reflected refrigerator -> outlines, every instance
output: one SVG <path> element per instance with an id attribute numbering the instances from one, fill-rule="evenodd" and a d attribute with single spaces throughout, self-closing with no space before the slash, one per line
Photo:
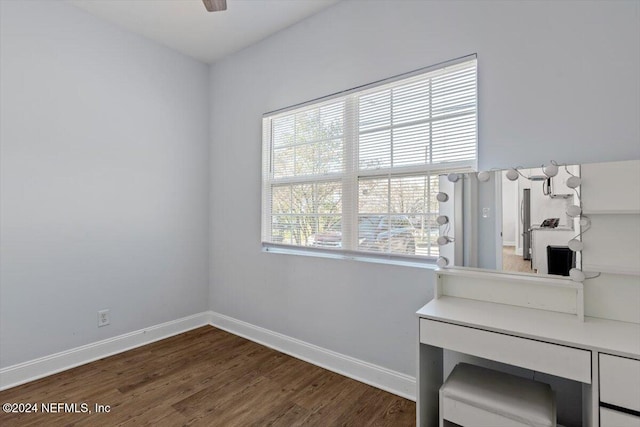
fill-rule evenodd
<path id="1" fill-rule="evenodd" d="M 530 206 L 531 202 L 530 189 L 523 189 L 521 204 L 520 219 L 522 227 L 521 230 L 522 230 L 523 246 L 523 260 L 531 260 L 531 243 L 532 239 L 531 222 L 531 211 Z"/>

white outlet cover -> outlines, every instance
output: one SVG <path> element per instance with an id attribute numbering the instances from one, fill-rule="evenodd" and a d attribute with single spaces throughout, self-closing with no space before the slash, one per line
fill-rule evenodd
<path id="1" fill-rule="evenodd" d="M 105 326 L 110 324 L 110 314 L 108 309 L 104 309 L 106 310 L 102 310 L 98 311 L 98 327 L 100 327 Z"/>

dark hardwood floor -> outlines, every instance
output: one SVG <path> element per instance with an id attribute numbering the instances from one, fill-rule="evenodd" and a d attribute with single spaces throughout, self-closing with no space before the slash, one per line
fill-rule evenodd
<path id="1" fill-rule="evenodd" d="M 0 413 L 0 426 L 106 426 L 129 425 L 176 426 L 415 426 L 415 403 L 302 361 L 210 326 L 198 329 L 17 387 L 0 392 L 0 403 L 38 403 L 38 413 L 12 414 Z M 62 413 L 43 413 L 40 406 L 45 402 L 53 409 L 61 409 Z M 51 403 L 77 404 L 75 413 Z M 96 413 L 96 404 L 110 406 L 110 412 Z"/>

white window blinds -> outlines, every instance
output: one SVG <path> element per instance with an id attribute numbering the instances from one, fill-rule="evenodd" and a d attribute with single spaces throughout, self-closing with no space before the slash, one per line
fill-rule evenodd
<path id="1" fill-rule="evenodd" d="M 475 170 L 477 159 L 477 84 L 476 61 L 474 56 L 400 77 L 290 109 L 264 115 L 263 121 L 263 174 L 262 241 L 268 245 L 282 245 L 410 256 L 434 257 L 438 255 L 438 226 L 435 221 L 438 214 L 438 175 L 445 172 Z"/>

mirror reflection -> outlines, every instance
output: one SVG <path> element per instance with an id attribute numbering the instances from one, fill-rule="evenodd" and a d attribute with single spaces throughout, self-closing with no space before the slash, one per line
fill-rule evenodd
<path id="1" fill-rule="evenodd" d="M 540 167 L 485 171 L 477 173 L 440 175 L 439 183 L 440 191 L 448 194 L 448 201 L 439 203 L 439 214 L 451 220 L 440 228 L 440 253 L 439 266 L 465 266 L 532 274 L 570 276 L 571 269 L 582 269 L 581 233 L 590 227 L 581 215 L 581 166 L 569 165 L 553 163 Z"/>
<path id="2" fill-rule="evenodd" d="M 501 209 L 501 232 L 497 235 L 501 241 L 497 246 L 502 248 L 502 256 L 497 256 L 497 260 L 502 259 L 501 266 L 504 271 L 559 275 L 568 276 L 570 269 L 580 265 L 580 252 L 573 252 L 567 243 L 576 236 L 579 240 L 580 228 L 579 219 L 568 214 L 568 208 L 573 205 L 580 205 L 579 196 L 579 188 L 571 188 L 566 183 L 571 177 L 580 177 L 580 168 L 576 165 L 565 166 L 561 165 L 555 176 L 549 177 L 542 168 L 518 169 L 517 179 L 511 181 L 508 171 L 495 171 L 496 177 L 501 182 L 495 187 L 502 190 L 496 198 Z"/>
<path id="3" fill-rule="evenodd" d="M 444 174 L 439 177 L 439 190 L 448 196 L 439 201 L 439 214 L 448 220 L 440 224 L 438 241 L 440 254 L 437 264 L 441 267 L 458 266 L 500 270 L 517 273 L 567 276 L 576 281 L 594 279 L 601 274 L 627 274 L 640 278 L 640 247 L 636 244 L 640 239 L 640 194 L 637 190 L 640 183 L 640 159 L 623 161 L 569 165 L 550 163 L 554 166 L 485 171 L 466 174 Z"/>

